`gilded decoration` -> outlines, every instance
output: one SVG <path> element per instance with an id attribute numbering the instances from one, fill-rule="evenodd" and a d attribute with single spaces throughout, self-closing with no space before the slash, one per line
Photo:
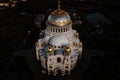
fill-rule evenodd
<path id="1" fill-rule="evenodd" d="M 70 53 L 71 52 L 71 48 L 69 47 L 65 47 L 64 50 L 65 48 L 65 52 Z"/>
<path id="2" fill-rule="evenodd" d="M 65 26 L 69 24 L 69 23 L 73 23 L 72 22 L 68 13 L 63 10 L 60 9 L 60 0 L 58 0 L 58 9 L 54 11 L 50 14 L 48 18 L 47 23 L 57 26 Z"/>
<path id="3" fill-rule="evenodd" d="M 82 46 L 82 42 L 79 42 L 79 45 Z"/>
<path id="4" fill-rule="evenodd" d="M 53 48 L 51 45 L 50 47 L 48 47 L 47 51 L 51 53 L 54 49 Z"/>
<path id="5" fill-rule="evenodd" d="M 57 17 L 66 16 L 68 15 L 65 11 L 61 10 L 56 10 L 52 12 L 51 15 L 52 16 L 59 16 Z"/>
<path id="6" fill-rule="evenodd" d="M 66 21 L 62 22 L 51 21 L 49 20 L 47 21 L 50 25 L 51 24 L 58 26 L 65 26 L 72 22 L 71 20 Z"/>

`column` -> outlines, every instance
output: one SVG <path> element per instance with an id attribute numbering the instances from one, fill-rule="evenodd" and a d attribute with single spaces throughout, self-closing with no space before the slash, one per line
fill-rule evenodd
<path id="1" fill-rule="evenodd" d="M 53 26 L 51 26 L 51 32 L 53 32 Z"/>

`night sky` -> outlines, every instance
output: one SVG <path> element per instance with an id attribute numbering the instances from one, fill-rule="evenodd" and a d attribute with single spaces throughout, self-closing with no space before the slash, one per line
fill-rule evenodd
<path id="1" fill-rule="evenodd" d="M 57 5 L 56 0 L 29 0 L 25 2 L 23 2 L 19 0 L 16 4 L 17 5 L 13 8 L 7 7 L 9 8 L 0 7 L 0 80 L 57 80 L 55 79 L 62 80 L 92 80 L 90 79 L 99 80 L 119 80 L 120 66 L 120 50 L 119 52 L 120 44 L 120 30 L 119 32 L 120 22 L 119 1 L 115 0 L 116 1 L 108 0 L 100 0 L 102 1 L 96 0 L 92 1 L 88 0 L 89 1 L 69 0 L 61 0 L 61 7 L 62 9 L 71 13 L 73 13 L 69 11 L 72 9 L 76 10 L 76 12 L 80 17 L 81 22 L 82 20 L 82 25 L 77 24 L 73 26 L 73 29 L 75 29 L 79 32 L 79 36 L 83 43 L 83 54 L 81 60 L 79 60 L 77 65 L 75 69 L 72 71 L 70 76 L 67 75 L 62 77 L 60 76 L 55 77 L 53 76 L 48 76 L 47 74 L 43 74 L 41 71 L 43 70 L 40 64 L 40 63 L 41 62 L 36 60 L 35 51 L 35 43 L 39 37 L 39 34 L 42 30 L 46 28 L 45 22 L 48 16 L 51 12 L 57 8 Z M 98 13 L 105 17 L 110 23 L 105 22 L 105 19 L 97 19 L 100 18 L 96 15 L 94 19 L 92 24 L 86 17 L 87 15 L 96 14 L 94 13 Z M 39 14 L 44 14 L 45 16 L 45 20 L 41 22 L 42 27 L 37 27 L 34 23 L 34 21 Z M 72 14 L 70 14 L 72 20 L 77 20 L 77 18 L 72 17 Z M 98 20 L 97 24 L 94 22 Z M 96 25 L 99 25 L 99 27 L 96 27 Z M 47 10 L 52 9 L 49 11 Z"/>

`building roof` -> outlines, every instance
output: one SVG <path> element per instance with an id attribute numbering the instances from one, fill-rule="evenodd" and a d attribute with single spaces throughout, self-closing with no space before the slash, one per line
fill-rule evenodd
<path id="1" fill-rule="evenodd" d="M 65 26 L 72 22 L 70 17 L 68 13 L 60 9 L 60 1 L 58 0 L 58 9 L 52 12 L 48 17 L 47 23 L 54 25 L 58 27 L 63 26 Z"/>
<path id="2" fill-rule="evenodd" d="M 64 35 L 57 35 L 53 36 L 52 38 L 50 38 L 49 42 L 51 45 L 60 46 L 67 45 L 69 41 L 67 39 Z"/>

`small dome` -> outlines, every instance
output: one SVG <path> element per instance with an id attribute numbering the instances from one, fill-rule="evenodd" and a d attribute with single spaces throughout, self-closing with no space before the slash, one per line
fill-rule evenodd
<path id="1" fill-rule="evenodd" d="M 68 13 L 62 10 L 56 10 L 52 12 L 48 17 L 47 23 L 57 26 L 65 26 L 72 22 L 70 17 Z"/>
<path id="2" fill-rule="evenodd" d="M 57 36 L 53 36 L 49 41 L 50 44 L 53 45 L 58 46 L 62 46 L 67 45 L 69 41 L 64 37 L 66 36 L 60 35 L 55 35 Z"/>

